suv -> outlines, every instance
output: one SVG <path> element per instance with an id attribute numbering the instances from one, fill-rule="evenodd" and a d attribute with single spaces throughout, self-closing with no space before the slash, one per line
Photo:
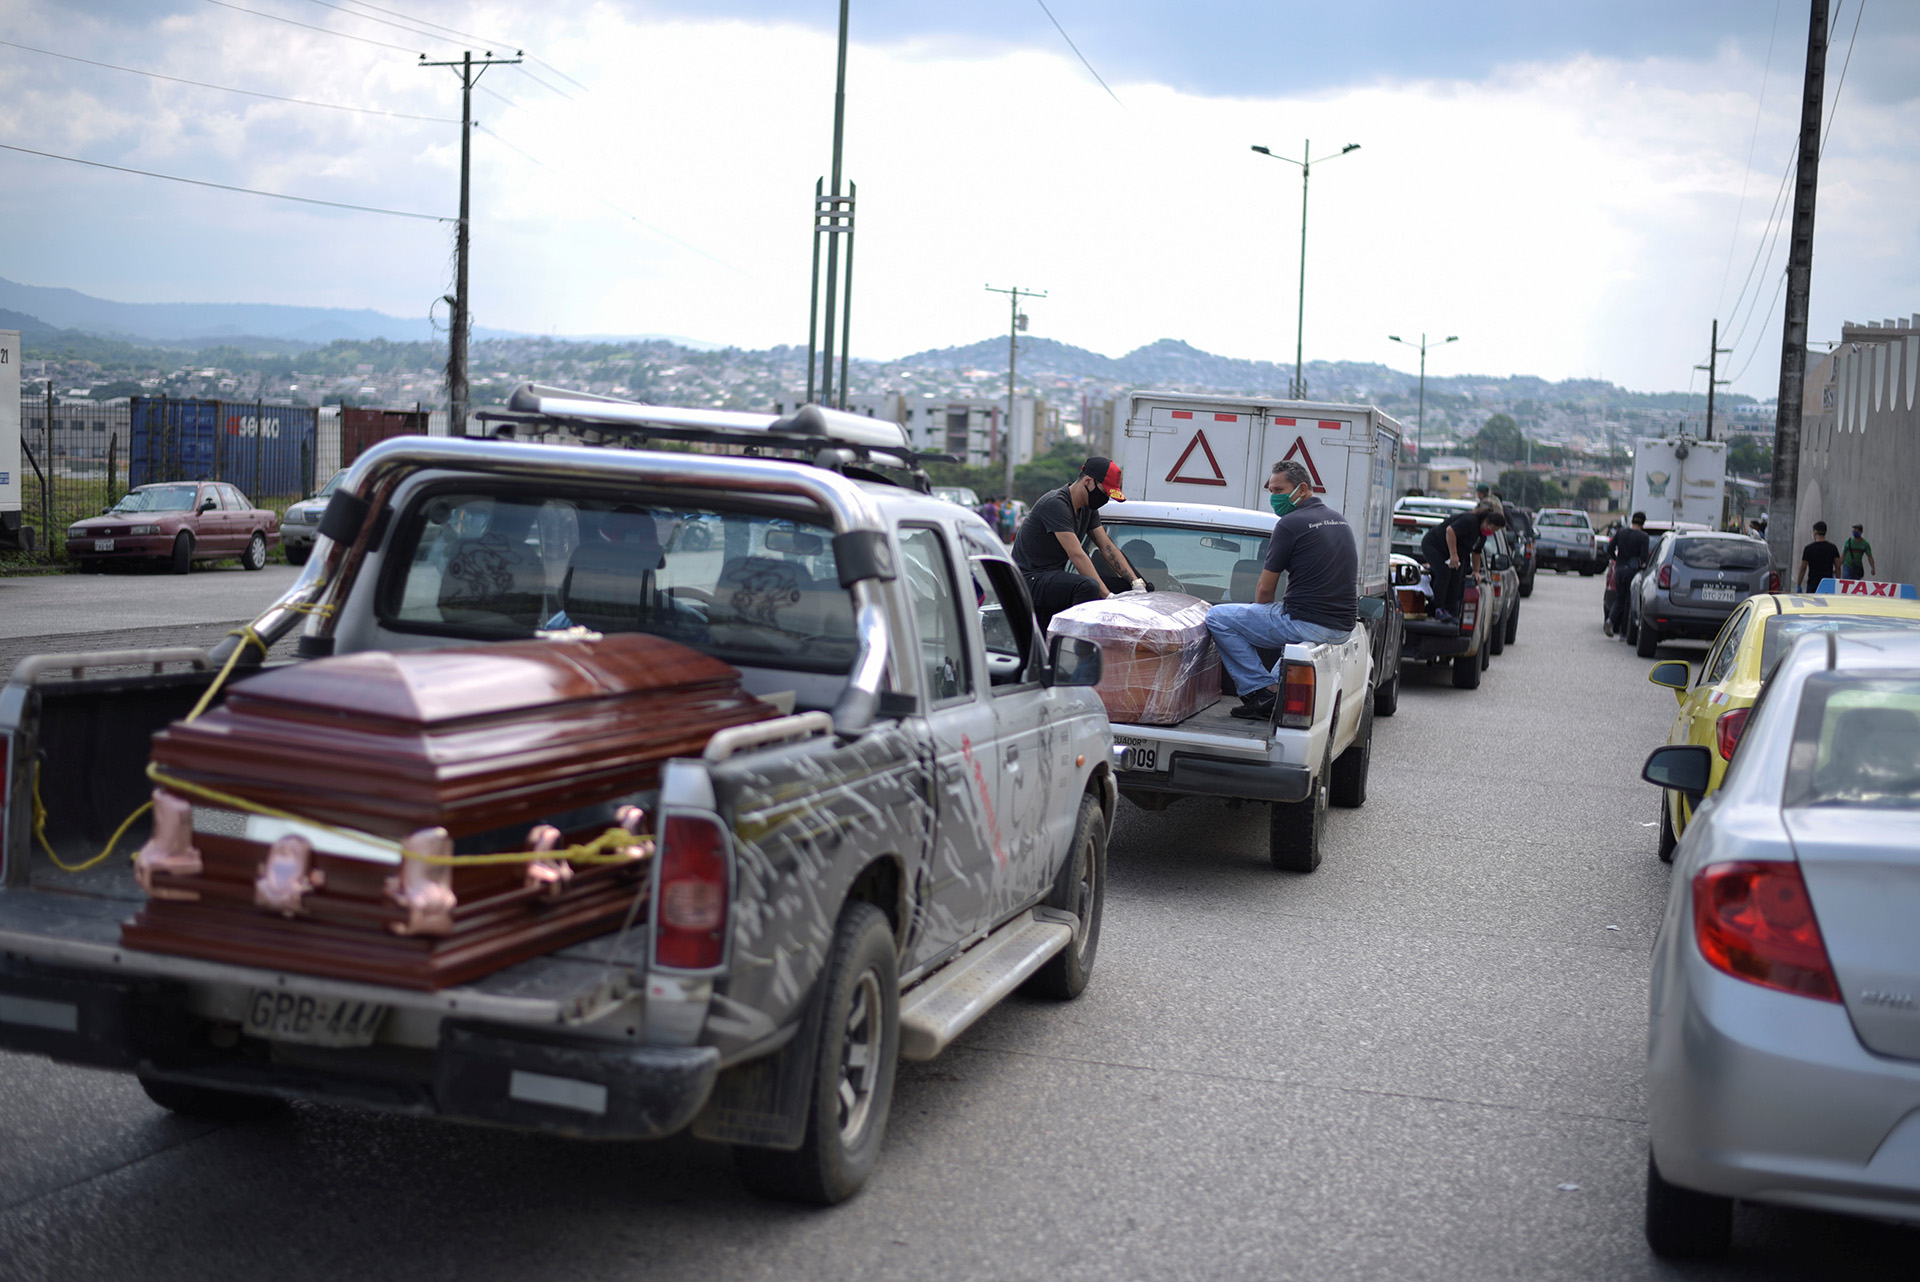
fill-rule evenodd
<path id="1" fill-rule="evenodd" d="M 1601 568 L 1605 558 L 1596 552 L 1594 534 L 1588 514 L 1580 509 L 1549 508 L 1541 510 L 1531 518 L 1537 536 L 1536 564 L 1560 573 L 1572 568 L 1584 576 L 1591 576 Z"/>
<path id="2" fill-rule="evenodd" d="M 1661 640 L 1681 637 L 1712 639 L 1740 603 L 1754 593 L 1778 591 L 1780 580 L 1767 545 L 1744 535 L 1712 532 L 1670 531 L 1660 536 L 1647 566 L 1631 581 L 1627 638 L 1641 658 L 1653 658 Z"/>

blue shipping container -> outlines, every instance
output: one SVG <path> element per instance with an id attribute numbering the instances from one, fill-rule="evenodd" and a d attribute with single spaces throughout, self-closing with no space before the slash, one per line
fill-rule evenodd
<path id="1" fill-rule="evenodd" d="M 311 407 L 279 406 L 192 399 L 134 397 L 130 405 L 129 483 L 135 486 L 157 481 L 216 480 L 231 482 L 256 501 L 269 497 L 302 496 L 310 492 L 317 440 L 318 411 Z"/>

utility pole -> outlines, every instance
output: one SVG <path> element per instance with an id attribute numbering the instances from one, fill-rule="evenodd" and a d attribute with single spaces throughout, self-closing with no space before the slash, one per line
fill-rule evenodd
<path id="1" fill-rule="evenodd" d="M 1296 368 L 1289 399 L 1302 400 L 1306 398 L 1307 390 L 1303 367 L 1304 294 L 1306 255 L 1307 203 L 1311 163 L 1310 140 L 1303 142 L 1303 160 L 1297 161 L 1275 154 L 1266 146 L 1252 145 L 1251 151 L 1298 165 L 1302 171 L 1302 213 L 1298 308 L 1296 332 Z M 1360 148 L 1360 144 L 1350 143 L 1329 159 L 1347 154 Z"/>
<path id="2" fill-rule="evenodd" d="M 1710 442 L 1714 439 L 1713 432 L 1715 393 L 1716 386 L 1729 384 L 1732 380 L 1717 380 L 1717 355 L 1722 354 L 1731 354 L 1731 349 L 1719 349 L 1717 345 L 1717 317 L 1712 323 L 1712 334 L 1710 342 L 1710 355 L 1708 364 L 1695 366 L 1695 370 L 1702 370 L 1709 373 L 1707 396 L 1706 424 L 1703 439 Z"/>
<path id="3" fill-rule="evenodd" d="M 1017 356 L 1017 333 L 1027 328 L 1027 319 L 1019 310 L 1020 297 L 1039 298 L 1049 297 L 1046 291 L 1023 290 L 1018 287 L 1003 289 L 987 285 L 988 291 L 1006 294 L 1010 299 L 1008 408 L 1007 415 L 1005 462 L 1005 483 L 1006 497 L 1011 498 L 1017 457 L 1015 445 L 1016 412 L 1015 383 Z"/>
<path id="4" fill-rule="evenodd" d="M 1795 529 L 1813 237 L 1829 17 L 1828 0 L 1812 0 L 1802 110 L 1801 131 L 1787 281 L 1773 463 L 1767 533 L 1775 565 L 1797 565 Z"/>
<path id="5" fill-rule="evenodd" d="M 841 0 L 834 113 L 831 185 L 824 193 L 817 179 L 814 203 L 813 293 L 810 302 L 809 331 L 808 402 L 815 400 L 816 337 L 824 310 L 824 340 L 818 353 L 819 401 L 838 408 L 845 409 L 847 372 L 847 334 L 850 329 L 852 259 L 856 184 L 849 183 L 846 195 L 841 195 L 846 71 L 849 29 L 849 0 Z M 836 307 L 841 314 L 840 351 L 840 382 L 836 401 L 834 371 Z M 820 254 L 823 236 L 826 242 L 826 280 L 824 301 L 820 292 Z M 839 279 L 839 248 L 844 235 L 847 248 L 847 274 L 844 283 Z"/>
<path id="6" fill-rule="evenodd" d="M 472 127 L 471 94 L 480 74 L 491 65 L 518 65 L 521 57 L 494 59 L 489 49 L 478 63 L 467 50 L 460 61 L 428 62 L 420 55 L 420 67 L 455 67 L 463 83 L 459 213 L 456 229 L 456 274 L 454 295 L 444 299 L 451 305 L 450 346 L 447 368 L 449 403 L 449 436 L 465 436 L 469 404 L 467 364 L 469 333 L 468 284 L 470 221 L 470 144 Z"/>

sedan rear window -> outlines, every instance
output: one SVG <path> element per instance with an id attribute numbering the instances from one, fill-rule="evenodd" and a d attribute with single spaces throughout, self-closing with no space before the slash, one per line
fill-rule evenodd
<path id="1" fill-rule="evenodd" d="M 1808 679 L 1795 729 L 1783 802 L 1787 806 L 1851 806 L 1907 809 L 1920 808 L 1920 678 L 1909 676 L 1885 678 L 1852 678 L 1840 673 L 1821 673 Z"/>
<path id="2" fill-rule="evenodd" d="M 830 528 L 803 520 L 757 513 L 634 503 L 599 497 L 441 491 L 415 504 L 404 518 L 383 597 L 383 619 L 396 629 L 482 638 L 515 638 L 578 626 L 602 633 L 645 632 L 675 640 L 735 663 L 834 673 L 849 671 L 856 648 L 851 597 L 839 583 Z"/>
<path id="3" fill-rule="evenodd" d="M 1765 545 L 1742 539 L 1682 539 L 1676 543 L 1675 558 L 1687 568 L 1707 570 L 1757 570 L 1766 568 L 1771 560 Z"/>
<path id="4" fill-rule="evenodd" d="M 1574 527 L 1591 530 L 1590 522 L 1584 514 L 1561 512 L 1542 512 L 1537 517 L 1534 523 L 1541 527 Z"/>

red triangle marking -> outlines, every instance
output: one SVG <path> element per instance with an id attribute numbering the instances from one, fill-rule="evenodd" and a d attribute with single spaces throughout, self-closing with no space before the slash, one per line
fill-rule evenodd
<path id="1" fill-rule="evenodd" d="M 1172 482 L 1225 487 L 1228 483 L 1204 435 L 1204 430 L 1198 430 L 1167 475 L 1166 480 Z M 1183 477 L 1179 473 L 1197 447 L 1202 450 L 1214 474 L 1212 478 L 1201 478 Z"/>
<path id="2" fill-rule="evenodd" d="M 1296 438 L 1295 442 L 1281 461 L 1288 461 L 1298 456 L 1309 471 L 1312 483 L 1312 491 L 1317 494 L 1326 494 L 1326 488 L 1305 444 L 1303 436 Z"/>

